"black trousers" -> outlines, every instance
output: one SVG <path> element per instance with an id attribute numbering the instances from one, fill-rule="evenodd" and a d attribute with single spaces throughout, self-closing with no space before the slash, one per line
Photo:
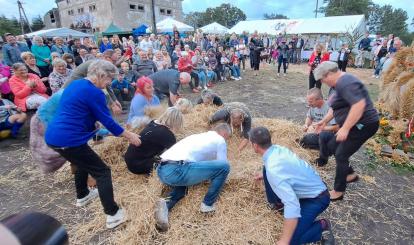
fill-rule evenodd
<path id="1" fill-rule="evenodd" d="M 221 75 L 223 68 L 223 66 L 218 64 L 214 70 L 215 74 L 216 72 L 217 77 L 217 81 L 221 81 L 222 77 Z"/>
<path id="2" fill-rule="evenodd" d="M 300 144 L 303 148 L 310 149 L 319 150 L 319 134 L 313 133 L 308 133 L 303 136 L 304 137 L 300 140 Z"/>
<path id="3" fill-rule="evenodd" d="M 371 137 L 377 132 L 379 125 L 379 121 L 374 123 L 364 125 L 363 128 L 359 129 L 355 126 L 351 129 L 346 140 L 342 142 L 337 142 L 335 134 L 331 132 L 321 132 L 319 137 L 320 139 L 320 158 L 328 159 L 330 155 L 335 155 L 336 163 L 336 173 L 334 185 L 334 190 L 340 192 L 344 192 L 346 189 L 346 177 L 354 172 L 353 168 L 349 165 L 349 159 L 354 153 L 358 151 L 361 146 Z"/>
<path id="4" fill-rule="evenodd" d="M 77 198 L 80 199 L 88 195 L 89 193 L 87 184 L 88 174 L 92 176 L 96 180 L 100 198 L 105 214 L 112 215 L 116 214 L 119 208 L 114 199 L 111 175 L 111 170 L 91 148 L 86 144 L 77 147 L 61 148 L 50 146 L 53 149 L 59 153 L 63 157 L 71 163 L 75 165 L 77 168 L 75 175 L 75 183 Z"/>
<path id="5" fill-rule="evenodd" d="M 312 87 L 316 87 L 320 89 L 321 89 L 321 87 L 322 85 L 320 80 L 316 81 L 312 70 L 309 75 L 309 89 L 314 88 Z"/>
<path id="6" fill-rule="evenodd" d="M 125 158 L 126 163 L 129 171 L 135 174 L 145 174 L 149 175 L 152 172 L 154 164 L 156 160 L 154 158 L 146 159 L 129 159 Z"/>
<path id="7" fill-rule="evenodd" d="M 284 73 L 286 73 L 287 67 L 287 58 L 284 58 L 280 56 L 278 58 L 278 73 L 280 73 L 280 69 L 283 62 L 283 65 Z"/>
<path id="8" fill-rule="evenodd" d="M 191 89 L 197 88 L 199 85 L 199 78 L 197 73 L 193 71 L 190 74 L 193 81 L 194 79 L 194 85 L 192 81 L 190 81 L 189 85 Z"/>
<path id="9" fill-rule="evenodd" d="M 341 71 L 346 72 L 347 62 L 348 61 L 338 61 L 338 67 Z"/>
<path id="10" fill-rule="evenodd" d="M 250 50 L 249 58 L 251 70 L 252 69 L 254 68 L 254 56 L 253 58 L 254 54 L 253 56 L 254 51 L 252 50 Z"/>
<path id="11" fill-rule="evenodd" d="M 260 51 L 254 51 L 253 56 L 253 69 L 255 70 L 259 70 L 260 64 Z"/>

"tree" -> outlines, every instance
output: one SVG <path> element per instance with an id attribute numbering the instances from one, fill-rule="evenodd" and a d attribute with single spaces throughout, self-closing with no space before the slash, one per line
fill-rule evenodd
<path id="1" fill-rule="evenodd" d="M 192 27 L 197 28 L 204 26 L 206 22 L 206 17 L 204 12 L 191 12 L 187 14 L 186 14 L 184 18 L 186 23 L 187 23 L 192 26 Z"/>
<path id="2" fill-rule="evenodd" d="M 265 13 L 264 15 L 264 19 L 289 19 L 288 17 L 282 14 L 276 14 L 278 13 L 274 14 L 276 13 L 269 14 Z"/>
<path id="3" fill-rule="evenodd" d="M 356 15 L 363 14 L 368 18 L 370 6 L 373 5 L 372 1 L 370 0 L 324 0 L 324 4 L 326 4 L 326 6 L 320 8 L 319 12 L 325 13 L 325 16 L 333 16 L 352 15 Z"/>
<path id="4" fill-rule="evenodd" d="M 243 11 L 236 7 L 230 4 L 223 4 L 219 6 L 214 8 L 207 8 L 205 12 L 205 16 L 204 20 L 208 23 L 217 22 L 224 26 L 230 28 L 240 21 L 245 20 L 246 20 L 246 16 Z"/>
<path id="5" fill-rule="evenodd" d="M 21 33 L 21 31 L 20 24 L 16 18 L 10 19 L 9 19 L 3 15 L 1 16 L 0 17 L 0 32 L 2 36 L 5 33 L 11 33 L 14 35 L 22 34 Z"/>
<path id="6" fill-rule="evenodd" d="M 42 17 L 39 14 L 38 16 L 33 18 L 32 21 L 31 27 L 33 31 L 41 30 L 41 29 L 45 27 Z"/>

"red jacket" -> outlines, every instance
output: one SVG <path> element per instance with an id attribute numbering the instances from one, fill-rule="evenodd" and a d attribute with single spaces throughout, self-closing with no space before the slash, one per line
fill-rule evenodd
<path id="1" fill-rule="evenodd" d="M 184 72 L 191 73 L 193 69 L 191 58 L 187 57 L 180 57 L 178 61 L 178 69 L 180 72 Z"/>
<path id="2" fill-rule="evenodd" d="M 312 65 L 317 55 L 316 52 L 312 52 L 312 54 L 309 60 L 308 64 L 310 67 L 311 69 L 312 67 Z M 329 61 L 330 59 L 330 55 L 327 51 L 326 53 L 322 54 L 321 60 L 320 64 L 321 63 L 325 61 Z"/>
<path id="3" fill-rule="evenodd" d="M 26 101 L 28 96 L 34 92 L 46 98 L 50 97 L 46 94 L 46 87 L 37 75 L 28 73 L 28 80 L 30 80 L 35 81 L 36 85 L 34 89 L 25 84 L 27 83 L 14 75 L 10 78 L 9 83 L 12 91 L 15 96 L 14 101 L 17 107 L 21 109 L 22 111 L 26 111 L 27 110 L 26 105 Z"/>

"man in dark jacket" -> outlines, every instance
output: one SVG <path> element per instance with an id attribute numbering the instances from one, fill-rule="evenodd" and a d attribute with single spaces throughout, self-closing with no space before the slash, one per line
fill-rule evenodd
<path id="1" fill-rule="evenodd" d="M 337 63 L 338 63 L 338 67 L 341 71 L 346 72 L 346 69 L 349 57 L 350 51 L 348 48 L 348 45 L 344 43 L 345 44 L 342 44 L 341 50 L 339 52 Z"/>

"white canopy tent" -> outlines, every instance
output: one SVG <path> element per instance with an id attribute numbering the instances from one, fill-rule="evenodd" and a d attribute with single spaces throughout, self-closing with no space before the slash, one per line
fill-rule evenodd
<path id="1" fill-rule="evenodd" d="M 207 25 L 200 28 L 203 32 L 203 33 L 214 34 L 223 34 L 227 33 L 229 29 L 226 27 L 216 22 L 214 22 L 212 23 Z"/>
<path id="2" fill-rule="evenodd" d="M 53 29 L 41 30 L 26 34 L 29 38 L 33 37 L 34 36 L 40 36 L 49 38 L 58 37 L 66 37 L 71 36 L 74 38 L 80 38 L 89 37 L 93 37 L 93 35 L 74 30 L 67 28 L 51 28 Z"/>
<path id="3" fill-rule="evenodd" d="M 267 20 L 261 20 L 241 21 L 228 31 L 228 33 L 233 33 L 240 34 L 244 31 L 251 33 L 257 30 L 260 33 L 267 33 L 271 35 L 277 35 L 278 33 L 295 34 L 341 34 L 358 30 L 364 33 L 366 28 L 366 24 L 364 15 L 354 15 L 350 16 L 337 16 L 307 19 L 289 19 Z"/>
<path id="4" fill-rule="evenodd" d="M 178 21 L 171 18 L 167 18 L 157 23 L 156 26 L 158 32 L 173 32 L 174 25 L 176 27 L 178 31 L 183 32 L 189 32 L 194 31 L 194 28 L 188 25 Z"/>

